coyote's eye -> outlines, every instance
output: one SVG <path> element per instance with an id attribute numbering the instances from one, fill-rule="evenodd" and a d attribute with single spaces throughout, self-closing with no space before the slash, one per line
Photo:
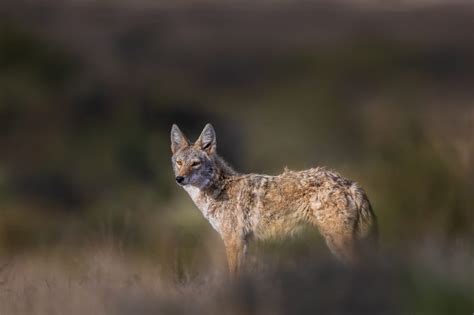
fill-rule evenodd
<path id="1" fill-rule="evenodd" d="M 176 164 L 181 167 L 183 163 L 181 160 L 177 160 L 179 161 L 176 161 Z"/>
<path id="2" fill-rule="evenodd" d="M 200 166 L 201 162 L 199 161 L 196 161 L 192 162 L 191 166 L 193 167 L 197 167 Z"/>

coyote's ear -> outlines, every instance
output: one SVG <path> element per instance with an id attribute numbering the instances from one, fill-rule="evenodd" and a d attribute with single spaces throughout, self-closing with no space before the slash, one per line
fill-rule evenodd
<path id="1" fill-rule="evenodd" d="M 188 140 L 181 131 L 176 124 L 173 124 L 171 131 L 171 150 L 173 154 L 177 152 L 179 150 L 189 145 L 189 141 Z"/>
<path id="2" fill-rule="evenodd" d="M 214 129 L 212 125 L 208 123 L 204 128 L 201 134 L 196 142 L 196 145 L 200 147 L 203 150 L 211 154 L 215 152 L 216 150 L 216 135 Z"/>

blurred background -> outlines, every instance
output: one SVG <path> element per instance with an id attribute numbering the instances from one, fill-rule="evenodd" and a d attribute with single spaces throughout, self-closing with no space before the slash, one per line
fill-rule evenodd
<path id="1" fill-rule="evenodd" d="M 474 5 L 468 2 L 432 1 L 342 1 L 334 2 L 278 1 L 248 2 L 182 1 L 50 1 L 2 1 L 0 7 L 0 311 L 4 314 L 114 313 L 119 304 L 122 313 L 217 313 L 231 305 L 236 314 L 310 313 L 315 310 L 336 314 L 366 311 L 396 312 L 421 310 L 434 314 L 472 314 L 474 290 Z M 310 230 L 295 239 L 258 244 L 254 254 L 273 267 L 262 279 L 250 278 L 223 294 L 217 280 L 225 273 L 225 258 L 221 241 L 184 191 L 175 184 L 171 167 L 169 134 L 172 123 L 177 123 L 187 136 L 194 140 L 208 121 L 216 128 L 218 152 L 239 171 L 278 174 L 285 166 L 295 170 L 325 165 L 358 182 L 366 189 L 379 220 L 382 252 L 389 258 L 380 266 L 352 275 L 349 287 L 318 234 Z M 267 307 L 266 300 L 292 293 L 302 309 Z M 318 290 L 328 282 L 335 291 L 318 293 L 319 299 L 306 298 L 307 288 Z M 362 291 L 368 278 L 375 283 L 359 304 L 353 301 L 355 292 Z M 196 303 L 196 292 L 208 291 L 209 301 Z M 49 300 L 60 292 L 67 292 L 61 305 Z M 261 283 L 274 283 L 281 291 L 270 293 Z M 117 304 L 125 294 L 131 301 Z M 214 303 L 216 294 L 226 296 Z M 182 307 L 183 298 L 191 308 Z"/>

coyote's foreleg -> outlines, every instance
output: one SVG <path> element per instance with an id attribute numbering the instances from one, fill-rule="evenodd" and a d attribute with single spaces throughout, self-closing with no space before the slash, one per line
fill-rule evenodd
<path id="1" fill-rule="evenodd" d="M 224 237 L 224 241 L 226 252 L 229 271 L 231 278 L 235 278 L 241 269 L 244 263 L 247 250 L 247 242 L 244 237 L 236 236 L 232 236 L 230 237 Z"/>

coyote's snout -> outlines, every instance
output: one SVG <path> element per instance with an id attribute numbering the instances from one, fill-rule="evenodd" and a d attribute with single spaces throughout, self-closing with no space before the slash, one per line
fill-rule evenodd
<path id="1" fill-rule="evenodd" d="M 185 189 L 204 216 L 221 236 L 225 244 L 230 273 L 235 274 L 244 261 L 248 241 L 253 237 L 266 238 L 290 233 L 303 223 L 309 223 L 319 229 L 332 253 L 343 263 L 354 263 L 360 260 L 368 248 L 377 240 L 377 226 L 376 219 L 366 194 L 358 184 L 342 177 L 335 172 L 319 167 L 301 171 L 285 171 L 277 176 L 254 174 L 238 174 L 216 152 L 216 135 L 212 126 L 207 124 L 196 142 L 192 144 L 175 124 L 171 129 L 171 139 L 172 161 L 176 182 Z"/>

